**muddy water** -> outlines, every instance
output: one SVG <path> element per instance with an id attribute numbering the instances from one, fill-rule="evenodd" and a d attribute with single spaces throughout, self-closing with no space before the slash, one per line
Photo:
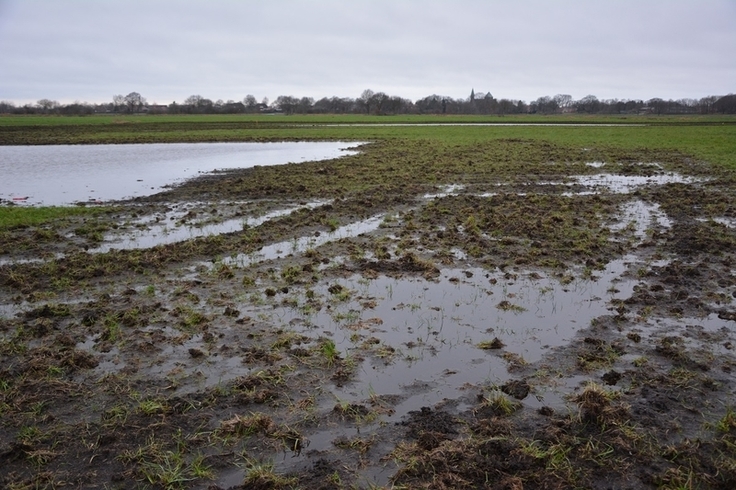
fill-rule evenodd
<path id="1" fill-rule="evenodd" d="M 167 212 L 160 216 L 154 216 L 153 220 L 149 219 L 142 219 L 136 224 L 142 228 L 127 232 L 123 235 L 112 233 L 104 237 L 105 243 L 96 248 L 89 250 L 90 253 L 104 253 L 114 249 L 125 250 L 151 248 L 158 245 L 175 243 L 200 237 L 212 236 L 240 231 L 246 228 L 259 226 L 267 221 L 290 214 L 300 209 L 312 209 L 326 204 L 331 201 L 317 201 L 301 205 L 273 211 L 257 217 L 241 217 L 227 220 L 217 223 L 196 223 L 183 224 L 175 221 L 185 216 L 188 211 L 187 206 Z"/>
<path id="2" fill-rule="evenodd" d="M 329 411 L 335 403 L 364 403 L 374 395 L 398 396 L 402 401 L 392 407 L 394 411 L 379 422 L 365 424 L 361 430 L 367 434 L 387 423 L 397 423 L 411 411 L 450 400 L 467 400 L 472 394 L 471 386 L 499 386 L 511 378 L 512 363 L 538 362 L 548 350 L 568 344 L 580 329 L 588 327 L 593 319 L 610 313 L 611 300 L 630 297 L 636 281 L 621 278 L 635 257 L 629 256 L 613 261 L 595 277 L 563 284 L 558 279 L 529 272 L 511 275 L 492 273 L 480 268 L 445 269 L 436 281 L 413 277 L 396 278 L 381 276 L 371 280 L 359 275 L 318 285 L 313 292 L 329 301 L 329 307 L 312 313 L 299 307 L 280 307 L 280 296 L 275 297 L 273 306 L 264 310 L 275 327 L 287 329 L 316 339 L 331 338 L 342 358 L 361 358 L 369 348 L 379 353 L 377 360 L 360 362 L 356 376 L 344 386 L 334 386 L 331 390 L 333 397 L 320 409 Z M 522 402 L 530 408 L 549 406 L 561 409 L 565 406 L 564 393 L 571 386 L 561 385 L 557 388 L 539 388 Z M 330 451 L 337 436 L 354 436 L 348 430 L 327 428 L 308 435 L 309 452 Z M 307 454 L 285 454 L 273 458 L 280 471 L 287 471 L 307 458 Z M 378 466 L 363 468 L 364 476 L 384 483 L 392 470 Z M 218 482 L 224 486 L 243 480 L 243 471 L 235 471 L 222 476 Z M 345 301 L 334 299 L 328 289 L 338 284 L 350 299 Z M 482 349 L 482 343 L 498 338 L 504 345 L 499 349 Z M 306 305 L 306 297 L 298 297 L 298 304 Z"/>
<path id="3" fill-rule="evenodd" d="M 238 254 L 237 256 L 225 258 L 222 262 L 228 265 L 249 266 L 267 260 L 271 260 L 285 257 L 289 255 L 302 253 L 311 248 L 315 248 L 324 244 L 342 239 L 356 236 L 374 231 L 379 228 L 384 219 L 384 215 L 379 215 L 340 227 L 331 232 L 315 235 L 295 238 L 289 241 L 280 242 L 263 247 L 258 252 L 251 254 Z"/>
<path id="4" fill-rule="evenodd" d="M 438 280 L 381 277 L 371 280 L 356 276 L 328 285 L 339 284 L 353 295 L 351 300 L 331 305 L 331 309 L 309 314 L 290 308 L 277 308 L 273 315 L 286 325 L 296 325 L 299 333 L 331 337 L 344 355 L 359 354 L 366 339 L 377 338 L 385 352 L 384 361 L 363 367 L 356 383 L 338 393 L 338 397 L 352 401 L 364 400 L 371 393 L 396 393 L 417 382 L 431 383 L 434 387 L 431 391 L 405 403 L 407 410 L 434 403 L 444 398 L 457 398 L 463 384 L 501 383 L 508 379 L 507 363 L 502 354 L 512 353 L 525 362 L 537 362 L 548 349 L 567 344 L 579 329 L 587 327 L 592 319 L 608 313 L 611 299 L 629 297 L 636 281 L 620 279 L 633 257 L 610 262 L 606 269 L 590 280 L 579 279 L 564 285 L 558 279 L 537 274 L 503 275 L 475 268 L 444 270 Z M 482 342 L 498 338 L 506 346 L 497 350 L 483 350 Z M 314 291 L 330 297 L 326 284 Z M 365 308 L 366 300 L 375 306 Z"/>
<path id="5" fill-rule="evenodd" d="M 164 187 L 198 175 L 220 169 L 246 168 L 261 165 L 275 165 L 335 158 L 349 154 L 344 149 L 357 143 L 333 142 L 282 142 L 278 143 L 233 143 L 90 145 L 0 146 L 0 199 L 36 205 L 60 205 L 84 201 L 107 201 L 149 195 L 159 192 Z"/>
<path id="6" fill-rule="evenodd" d="M 199 237 L 211 236 L 239 231 L 247 227 L 258 226 L 271 219 L 287 215 L 296 210 L 307 208 L 311 209 L 328 203 L 328 201 L 317 201 L 271 212 L 257 218 L 248 217 L 232 219 L 217 223 L 194 223 L 186 225 L 175 222 L 187 213 L 187 205 L 149 221 L 141 220 L 138 224 L 142 226 L 121 236 L 115 232 L 106 236 L 102 245 L 89 251 L 93 253 L 103 253 L 115 249 L 131 249 L 150 248 L 161 244 L 174 243 Z M 247 266 L 261 261 L 282 258 L 290 254 L 301 253 L 308 249 L 317 247 L 329 242 L 375 231 L 384 219 L 381 215 L 341 227 L 332 232 L 318 236 L 303 237 L 267 246 L 255 254 L 230 257 L 223 261 L 229 265 Z M 685 183 L 693 180 L 677 174 L 667 174 L 654 177 L 630 177 L 610 175 L 578 176 L 576 180 L 588 190 L 575 193 L 563 193 L 570 196 L 599 193 L 603 190 L 614 193 L 630 193 L 638 187 L 652 183 L 660 185 L 666 183 Z M 632 222 L 636 223 L 636 235 L 642 239 L 647 228 L 653 221 L 660 226 L 669 227 L 669 221 L 656 205 L 635 199 L 623 208 L 621 225 L 613 226 L 613 230 L 621 229 Z M 448 185 L 440 188 L 438 193 L 426 194 L 422 198 L 430 200 L 458 194 L 466 188 L 461 185 Z M 490 197 L 496 193 L 483 193 L 480 197 Z"/>

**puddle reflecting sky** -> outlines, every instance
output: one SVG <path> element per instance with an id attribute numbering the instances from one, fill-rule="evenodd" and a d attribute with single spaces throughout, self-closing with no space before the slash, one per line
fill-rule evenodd
<path id="1" fill-rule="evenodd" d="M 0 199 L 37 205 L 59 205 L 82 201 L 98 200 L 105 201 L 150 195 L 161 191 L 163 186 L 170 185 L 198 175 L 220 169 L 248 168 L 258 165 L 275 165 L 336 158 L 350 154 L 344 148 L 356 146 L 361 143 L 331 142 L 281 142 L 277 143 L 181 143 L 159 144 L 92 145 L 4 146 L 0 146 Z"/>
<path id="2" fill-rule="evenodd" d="M 608 313 L 611 298 L 628 298 L 636 281 L 619 280 L 631 257 L 610 262 L 606 269 L 596 274 L 597 280 L 577 279 L 565 286 L 555 278 L 522 275 L 507 278 L 477 268 L 444 270 L 439 281 L 428 281 L 421 278 L 398 278 L 382 277 L 370 280 L 356 276 L 336 282 L 352 292 L 350 301 L 332 303 L 330 308 L 311 313 L 295 308 L 276 306 L 272 316 L 286 326 L 313 337 L 326 336 L 333 339 L 342 355 L 360 354 L 364 340 L 373 337 L 382 341 L 378 348 L 389 347 L 395 350 L 382 362 L 361 364 L 358 382 L 338 391 L 341 399 L 360 401 L 366 399 L 370 393 L 393 394 L 402 392 L 402 388 L 419 382 L 432 384 L 433 389 L 407 401 L 404 407 L 397 407 L 397 413 L 459 396 L 465 383 L 494 383 L 508 380 L 507 361 L 502 358 L 503 351 L 518 355 L 528 362 L 538 361 L 548 349 L 567 344 L 578 330 L 588 327 L 592 319 Z M 507 346 L 502 350 L 482 350 L 477 344 L 497 337 Z M 331 296 L 327 289 L 333 283 L 314 289 L 326 298 Z M 499 307 L 503 301 L 513 306 L 510 310 Z M 376 303 L 372 309 L 362 306 L 367 301 Z"/>
<path id="3" fill-rule="evenodd" d="M 94 249 L 89 250 L 90 253 L 104 253 L 114 249 L 135 249 L 150 248 L 158 245 L 174 243 L 200 237 L 212 236 L 240 231 L 247 227 L 253 227 L 258 226 L 270 220 L 290 214 L 301 209 L 312 209 L 325 204 L 330 201 L 320 201 L 270 212 L 258 217 L 241 217 L 224 221 L 219 223 L 191 224 L 179 224 L 172 221 L 187 211 L 173 211 L 164 215 L 160 223 L 149 223 L 146 228 L 126 232 L 123 236 L 115 235 L 109 235 L 105 237 L 105 243 Z"/>
<path id="4" fill-rule="evenodd" d="M 327 232 L 316 235 L 295 238 L 294 240 L 280 242 L 263 247 L 257 252 L 250 254 L 241 254 L 231 257 L 225 258 L 222 262 L 228 265 L 234 265 L 245 267 L 267 260 L 282 258 L 292 254 L 302 253 L 311 248 L 315 248 L 322 245 L 345 238 L 354 237 L 365 233 L 369 233 L 378 229 L 384 218 L 384 215 L 378 215 L 368 219 L 340 227 L 333 232 Z"/>

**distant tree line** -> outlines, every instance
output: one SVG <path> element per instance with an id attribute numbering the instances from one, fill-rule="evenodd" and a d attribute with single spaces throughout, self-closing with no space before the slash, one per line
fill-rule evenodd
<path id="1" fill-rule="evenodd" d="M 517 114 L 562 114 L 571 113 L 594 114 L 736 114 L 736 95 L 710 96 L 699 99 L 666 100 L 659 98 L 645 100 L 611 99 L 600 99 L 590 94 L 576 101 L 568 94 L 541 97 L 529 103 L 521 100 L 497 99 L 490 93 L 477 94 L 472 89 L 469 97 L 456 99 L 447 96 L 431 95 L 415 101 L 366 89 L 358 98 L 325 97 L 317 100 L 311 97 L 299 97 L 280 95 L 271 104 L 266 97 L 259 102 L 253 95 L 247 95 L 242 101 L 222 100 L 213 101 L 199 95 L 192 95 L 181 103 L 173 102 L 167 105 L 150 104 L 137 91 L 126 95 L 114 95 L 111 102 L 99 104 L 76 102 L 64 105 L 54 100 L 42 99 L 35 104 L 16 106 L 12 102 L 0 101 L 0 113 L 13 114 L 40 114 L 81 115 L 105 113 L 120 114 L 239 114 L 268 113 L 299 114 L 362 114 L 383 115 L 406 114 L 483 114 L 494 115 Z"/>

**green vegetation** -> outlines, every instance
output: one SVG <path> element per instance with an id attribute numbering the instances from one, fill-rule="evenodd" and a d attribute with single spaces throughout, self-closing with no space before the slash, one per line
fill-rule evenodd
<path id="1" fill-rule="evenodd" d="M 15 206 L 0 206 L 0 231 L 31 226 L 36 226 L 62 218 L 66 218 L 76 216 L 95 216 L 107 211 L 107 208 L 91 207 L 37 207 Z"/>
<path id="2" fill-rule="evenodd" d="M 0 144 L 77 144 L 171 142 L 312 140 L 430 140 L 448 145 L 468 145 L 496 139 L 519 138 L 597 149 L 661 149 L 680 152 L 701 159 L 736 168 L 736 116 L 598 116 L 576 115 L 543 116 L 531 115 L 507 116 L 419 116 L 303 115 L 288 116 L 278 115 L 169 115 L 165 116 L 94 116 L 90 117 L 0 116 Z M 439 123 L 468 123 L 476 126 L 435 126 Z M 391 126 L 398 123 L 418 126 Z M 586 126 L 569 126 L 564 124 L 586 124 Z M 528 126 L 524 124 L 546 124 L 542 126 Z"/>

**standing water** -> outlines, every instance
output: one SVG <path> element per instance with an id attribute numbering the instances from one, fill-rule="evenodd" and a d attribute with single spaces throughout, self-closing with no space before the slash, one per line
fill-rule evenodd
<path id="1" fill-rule="evenodd" d="M 282 142 L 278 143 L 184 143 L 162 144 L 15 146 L 0 146 L 0 200 L 37 205 L 62 205 L 76 202 L 106 201 L 150 195 L 161 191 L 163 187 L 215 170 L 234 169 L 331 159 L 355 153 L 344 150 L 359 143 L 337 142 Z"/>

